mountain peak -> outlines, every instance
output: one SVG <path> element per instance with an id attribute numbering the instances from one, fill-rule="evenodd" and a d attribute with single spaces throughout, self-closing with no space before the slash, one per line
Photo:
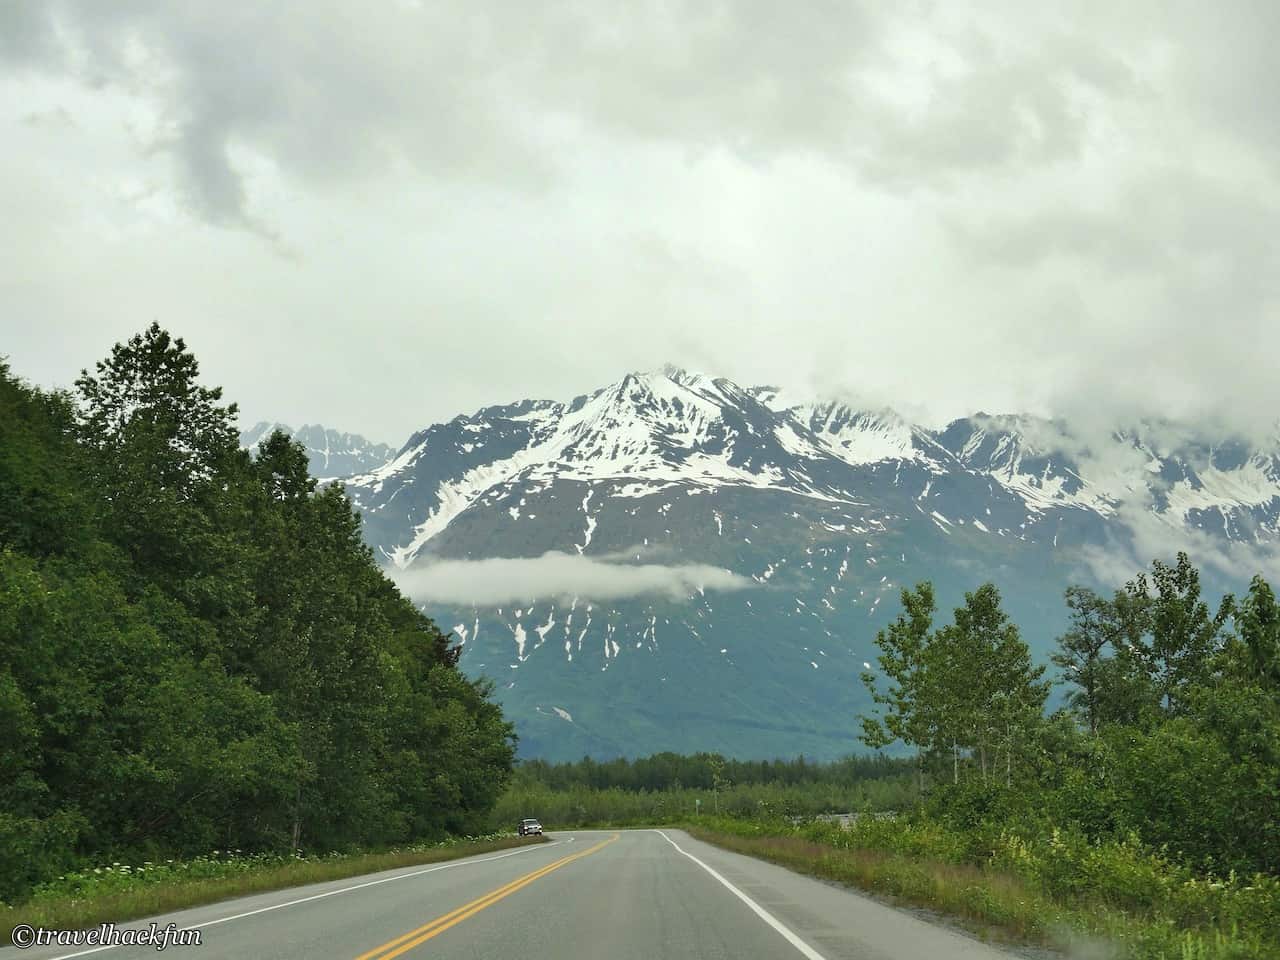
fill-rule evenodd
<path id="1" fill-rule="evenodd" d="M 721 382 L 724 378 L 715 378 L 703 372 L 689 369 L 670 363 L 666 363 L 657 371 L 646 375 L 649 376 L 659 376 L 685 387 L 697 387 Z"/>
<path id="2" fill-rule="evenodd" d="M 900 587 L 929 578 L 947 598 L 985 579 L 995 583 L 1040 639 L 1059 635 L 1066 624 L 1044 616 L 1062 594 L 1066 572 L 1105 554 L 1108 563 L 1130 541 L 1203 544 L 1220 537 L 1234 554 L 1280 544 L 1280 460 L 1202 430 L 1160 452 L 1133 435 L 1090 436 L 1097 449 L 1082 452 L 1080 425 L 1034 417 L 973 415 L 936 430 L 852 396 L 800 402 L 783 387 L 750 387 L 667 364 L 661 371 L 634 372 L 579 398 L 495 406 L 424 428 L 388 464 L 343 483 L 362 516 L 364 538 L 376 555 L 399 569 L 403 589 L 463 641 L 465 670 L 499 679 L 498 694 L 519 728 L 522 748 L 535 754 L 642 753 L 683 746 L 689 729 L 717 730 L 717 750 L 838 752 L 848 747 L 841 720 L 856 711 L 856 666 L 873 660 L 873 638 L 890 620 Z M 741 704 L 768 721 L 743 724 Z M 552 712 L 552 704 L 573 715 L 572 725 Z"/>

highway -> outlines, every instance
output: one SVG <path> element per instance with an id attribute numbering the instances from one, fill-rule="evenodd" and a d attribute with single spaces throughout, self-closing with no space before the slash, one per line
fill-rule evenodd
<path id="1" fill-rule="evenodd" d="M 249 957 L 270 960 L 437 958 L 452 960 L 586 960 L 591 957 L 624 960 L 763 960 L 770 957 L 821 960 L 991 960 L 1015 955 L 847 890 L 695 841 L 680 830 L 559 832 L 543 845 L 247 897 L 153 918 L 161 929 L 172 921 L 179 929 L 200 929 L 200 946 L 170 946 L 160 954 L 154 946 L 5 948 L 0 960 L 36 960 L 90 956 L 124 960 L 158 956 L 196 960 Z M 120 929 L 149 927 L 151 919 L 117 924 Z"/>

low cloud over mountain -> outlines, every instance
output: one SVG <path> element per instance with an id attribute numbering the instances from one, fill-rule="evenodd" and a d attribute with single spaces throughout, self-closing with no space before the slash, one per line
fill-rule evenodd
<path id="1" fill-rule="evenodd" d="M 726 591 L 746 589 L 756 585 L 747 577 L 706 564 L 665 565 L 650 563 L 633 564 L 610 559 L 550 551 L 537 558 L 493 558 L 478 560 L 442 560 L 392 573 L 399 587 L 415 600 L 457 604 L 503 605 L 518 602 L 579 597 L 594 601 L 610 601 L 648 596 L 679 600 L 701 590 Z"/>

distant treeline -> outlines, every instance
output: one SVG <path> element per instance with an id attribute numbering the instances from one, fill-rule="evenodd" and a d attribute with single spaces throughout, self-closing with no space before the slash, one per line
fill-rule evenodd
<path id="1" fill-rule="evenodd" d="M 869 780 L 879 780 L 912 773 L 914 762 L 880 755 L 850 756 L 833 762 L 816 762 L 805 758 L 765 760 L 736 760 L 709 753 L 686 755 L 664 752 L 632 760 L 622 758 L 606 761 L 596 761 L 588 757 L 573 762 L 551 763 L 537 759 L 525 760 L 518 767 L 519 782 L 536 782 L 557 791 L 575 787 L 652 791 L 688 789 L 710 790 L 728 785 L 818 785 L 848 787 Z"/>
<path id="2" fill-rule="evenodd" d="M 864 810 L 887 811 L 908 809 L 919 800 L 913 761 L 875 755 L 854 756 L 823 764 L 805 760 L 739 761 L 706 752 L 689 756 L 662 752 L 646 758 L 597 762 L 587 758 L 576 762 L 552 764 L 539 760 L 526 760 L 518 766 L 511 783 L 494 810 L 494 826 L 508 825 L 525 816 L 540 817 L 548 825 L 564 827 L 606 824 L 617 825 L 681 821 L 703 814 L 722 814 L 746 818 L 799 817 Z"/>
<path id="3" fill-rule="evenodd" d="M 238 446 L 235 407 L 199 383 L 197 361 L 180 341 L 153 324 L 77 380 L 74 393 L 40 391 L 19 380 L 0 361 L 0 901 L 20 898 L 41 881 L 85 862 L 154 860 L 216 850 L 319 852 L 424 839 L 479 829 L 511 774 L 514 737 L 485 684 L 470 682 L 456 670 L 457 649 L 381 573 L 361 538 L 360 521 L 339 486 L 317 489 L 303 448 L 278 432 L 252 458 Z"/>

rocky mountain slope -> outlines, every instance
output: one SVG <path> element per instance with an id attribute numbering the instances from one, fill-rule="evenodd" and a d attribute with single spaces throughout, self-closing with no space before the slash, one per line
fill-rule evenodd
<path id="1" fill-rule="evenodd" d="M 1239 440 L 1207 440 L 1170 424 L 1139 424 L 1098 437 L 1081 438 L 1065 423 L 977 414 L 932 431 L 887 411 L 858 410 L 837 402 L 790 406 L 777 391 L 669 369 L 633 375 L 588 395 L 561 402 L 531 400 L 482 410 L 417 432 L 390 460 L 345 482 L 366 523 L 366 540 L 426 610 L 464 642 L 463 669 L 494 678 L 528 755 L 558 757 L 715 748 L 737 756 L 806 755 L 828 757 L 855 750 L 856 713 L 867 702 L 857 674 L 875 660 L 874 633 L 896 613 L 899 588 L 930 578 L 947 608 L 984 580 L 996 581 L 1032 647 L 1043 657 L 1063 622 L 1062 590 L 1072 581 L 1116 586 L 1111 569 L 1133 574 L 1155 555 L 1183 548 L 1268 558 L 1280 536 L 1280 442 L 1257 448 Z"/>

